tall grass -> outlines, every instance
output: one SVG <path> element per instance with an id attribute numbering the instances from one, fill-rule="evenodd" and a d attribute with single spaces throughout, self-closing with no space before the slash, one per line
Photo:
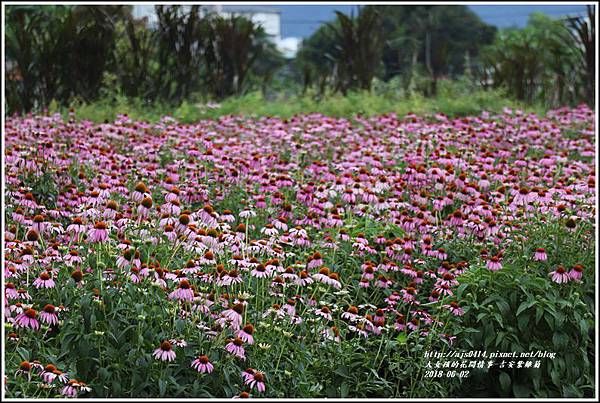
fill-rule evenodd
<path id="1" fill-rule="evenodd" d="M 436 98 L 427 98 L 417 94 L 403 97 L 400 91 L 394 93 L 371 91 L 352 92 L 345 96 L 338 94 L 330 94 L 319 99 L 313 94 L 285 96 L 281 94 L 265 99 L 259 91 L 248 93 L 242 96 L 229 98 L 220 103 L 217 108 L 211 108 L 204 102 L 185 101 L 178 106 L 156 103 L 151 105 L 145 104 L 139 99 L 133 99 L 120 96 L 105 98 L 91 104 L 75 103 L 71 104 L 76 118 L 98 122 L 113 121 L 118 114 L 126 114 L 134 119 L 155 122 L 165 115 L 171 116 L 183 123 L 190 123 L 204 119 L 212 119 L 227 115 L 262 116 L 274 116 L 285 118 L 304 113 L 319 113 L 334 117 L 351 117 L 357 114 L 365 116 L 393 113 L 403 116 L 411 112 L 420 115 L 428 115 L 442 113 L 451 117 L 473 115 L 479 115 L 482 111 L 499 112 L 505 107 L 522 109 L 528 112 L 544 114 L 545 110 L 540 106 L 529 106 L 511 99 L 499 90 L 485 90 L 477 89 L 470 91 L 456 84 L 448 83 L 442 87 Z M 59 108 L 54 104 L 49 107 L 49 113 L 59 112 L 67 116 L 68 108 Z"/>

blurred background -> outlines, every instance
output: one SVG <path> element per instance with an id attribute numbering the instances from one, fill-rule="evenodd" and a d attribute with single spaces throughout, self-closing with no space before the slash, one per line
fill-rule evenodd
<path id="1" fill-rule="evenodd" d="M 595 62 L 595 7 L 583 5 L 402 5 L 391 6 L 357 5 L 243 5 L 91 5 L 5 6 L 5 97 L 7 114 L 75 109 L 83 116 L 94 120 L 110 119 L 120 112 L 151 119 L 160 114 L 170 114 L 188 120 L 230 113 L 278 115 L 317 111 L 333 115 L 349 113 L 377 113 L 425 110 L 459 115 L 511 105 L 538 110 L 583 103 L 593 106 Z"/>

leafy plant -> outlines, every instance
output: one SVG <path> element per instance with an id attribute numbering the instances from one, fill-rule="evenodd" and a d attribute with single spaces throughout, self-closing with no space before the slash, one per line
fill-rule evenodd
<path id="1" fill-rule="evenodd" d="M 537 225 L 527 228 L 527 242 L 511 245 L 504 253 L 512 258 L 505 262 L 502 269 L 493 273 L 481 264 L 461 276 L 457 295 L 467 306 L 456 331 L 461 341 L 460 347 L 469 350 L 481 350 L 489 352 L 539 353 L 539 358 L 530 358 L 541 362 L 541 368 L 522 368 L 502 369 L 495 366 L 488 371 L 478 370 L 464 382 L 461 393 L 470 396 L 490 396 L 490 390 L 498 397 L 589 397 L 594 393 L 593 357 L 594 297 L 593 274 L 594 262 L 592 248 L 593 229 L 589 224 L 581 223 L 575 234 L 569 231 L 562 220 L 550 223 L 539 220 Z M 547 275 L 559 265 L 569 268 L 579 263 L 586 268 L 582 283 L 556 284 Z M 547 262 L 535 262 L 532 258 L 537 247 L 544 247 L 549 255 Z M 552 353 L 554 358 L 542 357 L 543 352 Z M 464 250 L 460 245 L 456 244 L 452 248 Z"/>

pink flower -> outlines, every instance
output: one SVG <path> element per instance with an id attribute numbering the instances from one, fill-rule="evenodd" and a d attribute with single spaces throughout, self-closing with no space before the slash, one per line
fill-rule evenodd
<path id="1" fill-rule="evenodd" d="M 347 319 L 351 321 L 356 321 L 358 317 L 358 310 L 359 309 L 354 306 L 350 306 L 346 311 L 341 314 L 341 318 L 343 319 Z"/>
<path id="2" fill-rule="evenodd" d="M 155 359 L 165 361 L 170 361 L 168 362 L 175 360 L 176 356 L 176 353 L 172 350 L 172 346 L 170 342 L 168 341 L 163 341 L 158 349 L 154 350 L 153 355 Z"/>
<path id="3" fill-rule="evenodd" d="M 243 382 L 251 387 L 249 388 L 256 388 L 260 393 L 265 391 L 264 376 L 263 372 L 255 371 L 251 378 L 249 376 L 245 382 Z"/>
<path id="4" fill-rule="evenodd" d="M 547 255 L 544 248 L 537 248 L 534 255 L 534 260 L 539 261 L 546 261 L 547 259 Z"/>
<path id="5" fill-rule="evenodd" d="M 190 283 L 186 280 L 182 280 L 174 291 L 169 294 L 169 299 L 176 299 L 182 301 L 193 301 L 194 297 L 194 292 L 190 287 Z"/>
<path id="6" fill-rule="evenodd" d="M 302 287 L 310 284 L 314 282 L 314 280 L 310 277 L 306 271 L 302 270 L 298 275 L 298 279 L 294 280 L 294 284 L 295 284 Z"/>
<path id="7" fill-rule="evenodd" d="M 106 241 L 108 238 L 108 232 L 107 228 L 108 228 L 107 224 L 101 221 L 95 223 L 94 227 L 88 232 L 88 237 L 89 242 L 95 243 L 100 242 L 100 243 Z"/>
<path id="8" fill-rule="evenodd" d="M 569 282 L 571 279 L 570 275 L 566 272 L 566 269 L 562 266 L 558 266 L 558 268 L 554 271 L 548 274 L 551 276 L 552 281 L 553 281 L 559 284 Z"/>
<path id="9" fill-rule="evenodd" d="M 492 271 L 496 271 L 502 269 L 502 265 L 498 256 L 492 256 L 488 261 L 486 266 L 487 266 L 488 269 Z"/>
<path id="10" fill-rule="evenodd" d="M 67 397 L 77 397 L 78 394 L 84 392 L 88 392 L 92 389 L 83 382 L 74 379 L 67 382 L 69 383 L 61 389 L 60 394 Z"/>
<path id="11" fill-rule="evenodd" d="M 402 314 L 398 314 L 395 321 L 394 326 L 397 331 L 402 331 L 405 329 L 406 325 L 405 320 L 405 316 Z"/>
<path id="12" fill-rule="evenodd" d="M 238 330 L 241 325 L 243 319 L 242 314 L 244 310 L 244 306 L 241 304 L 236 304 L 230 309 L 225 310 L 222 314 L 224 318 L 231 322 L 232 327 Z"/>
<path id="13" fill-rule="evenodd" d="M 575 281 L 581 281 L 581 280 L 583 276 L 583 266 L 578 264 L 578 265 L 573 266 L 569 273 L 570 278 Z"/>
<path id="14" fill-rule="evenodd" d="M 226 351 L 234 355 L 243 360 L 245 360 L 245 351 L 243 347 L 243 341 L 241 338 L 237 337 L 233 339 L 229 341 L 229 342 L 226 346 Z"/>
<path id="15" fill-rule="evenodd" d="M 248 324 L 236 332 L 236 337 L 238 337 L 251 346 L 254 342 L 253 334 L 254 330 L 254 327 L 250 324 Z"/>
<path id="16" fill-rule="evenodd" d="M 44 272 L 40 274 L 40 276 L 33 282 L 33 286 L 39 289 L 40 288 L 53 288 L 55 287 L 55 283 L 51 277 L 51 274 L 48 272 Z"/>
<path id="17" fill-rule="evenodd" d="M 26 328 L 28 327 L 34 330 L 39 330 L 39 323 L 37 319 L 37 312 L 33 309 L 29 308 L 24 312 L 19 314 L 15 319 L 15 323 L 18 327 L 22 327 Z"/>
<path id="18" fill-rule="evenodd" d="M 444 308 L 449 309 L 452 314 L 456 316 L 461 316 L 464 314 L 464 310 L 463 309 L 459 307 L 458 303 L 454 301 L 453 301 L 449 304 L 443 305 Z"/>
<path id="19" fill-rule="evenodd" d="M 214 370 L 214 366 L 209 361 L 209 357 L 205 355 L 201 355 L 203 356 L 200 356 L 192 362 L 191 367 L 195 369 L 199 372 L 202 373 L 210 373 Z"/>
<path id="20" fill-rule="evenodd" d="M 7 299 L 17 299 L 18 297 L 18 293 L 13 283 L 9 282 L 8 282 L 6 283 L 5 284 L 5 295 Z"/>
<path id="21" fill-rule="evenodd" d="M 244 381 L 244 384 L 246 384 L 250 382 L 253 378 L 254 374 L 256 371 L 252 368 L 247 368 L 246 370 L 242 371 L 241 375 Z"/>
<path id="22" fill-rule="evenodd" d="M 332 320 L 332 317 L 330 309 L 326 306 L 324 306 L 320 309 L 315 310 L 315 314 L 324 318 L 330 321 Z"/>
<path id="23" fill-rule="evenodd" d="M 41 313 L 40 314 L 40 320 L 44 323 L 50 325 L 54 324 L 58 324 L 58 317 L 56 313 L 56 309 L 53 305 L 49 304 L 45 305 Z"/>

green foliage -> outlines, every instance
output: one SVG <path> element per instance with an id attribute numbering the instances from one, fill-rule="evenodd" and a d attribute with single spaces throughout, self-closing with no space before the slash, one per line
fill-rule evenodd
<path id="1" fill-rule="evenodd" d="M 426 69 L 433 86 L 439 77 L 447 76 L 456 77 L 463 73 L 469 66 L 465 66 L 465 55 L 476 61 L 481 48 L 492 41 L 496 31 L 495 27 L 486 24 L 473 12 L 463 5 L 439 6 L 416 5 L 407 7 L 385 6 L 367 6 L 379 10 L 383 18 L 384 37 L 387 38 L 383 54 L 385 69 L 382 79 L 387 80 L 397 75 L 410 76 L 418 63 Z M 428 92 L 436 90 L 429 88 Z"/>
<path id="2" fill-rule="evenodd" d="M 323 25 L 316 30 L 310 37 L 303 40 L 295 59 L 296 68 L 302 72 L 303 95 L 311 85 L 316 84 L 318 91 L 318 95 L 323 95 L 330 80 L 333 73 L 334 63 L 334 59 L 330 52 L 334 46 L 333 40 L 330 34 L 331 26 L 339 24 L 337 20 L 328 25 Z"/>
<path id="3" fill-rule="evenodd" d="M 7 57 L 13 64 L 6 71 L 7 85 L 12 96 L 7 98 L 7 109 L 10 113 L 28 111 L 35 107 L 39 109 L 46 106 L 54 99 L 64 105 L 76 96 L 88 102 L 97 98 L 105 69 L 112 63 L 115 37 L 115 22 L 125 11 L 125 6 L 97 6 L 93 7 L 81 6 L 20 6 L 12 5 L 6 7 L 7 15 L 6 43 Z"/>
<path id="4" fill-rule="evenodd" d="M 337 24 L 328 24 L 333 36 L 334 49 L 333 54 L 337 74 L 335 88 L 341 90 L 343 94 L 352 89 L 361 89 L 369 91 L 383 50 L 383 32 L 381 28 L 381 17 L 378 11 L 372 8 L 366 8 L 356 17 L 350 17 L 340 12 L 336 12 L 337 18 Z"/>
<path id="5" fill-rule="evenodd" d="M 177 106 L 156 102 L 149 106 L 139 99 L 118 96 L 114 99 L 105 99 L 89 104 L 78 103 L 71 105 L 75 110 L 76 118 L 87 119 L 95 122 L 112 121 L 120 114 L 126 114 L 135 119 L 158 122 L 163 116 L 172 116 L 181 122 L 190 123 L 201 119 L 216 118 L 227 115 L 270 116 L 290 117 L 302 113 L 320 113 L 330 116 L 349 118 L 358 114 L 369 116 L 386 113 L 396 113 L 403 116 L 410 112 L 422 114 L 444 113 L 449 116 L 464 116 L 478 114 L 483 111 L 501 112 L 504 107 L 519 108 L 544 115 L 545 110 L 536 105 L 530 106 L 510 100 L 501 89 L 484 91 L 476 88 L 468 81 L 441 81 L 438 98 L 426 98 L 421 95 L 405 93 L 396 80 L 385 83 L 375 79 L 373 91 L 350 92 L 345 96 L 338 94 L 329 94 L 319 98 L 315 97 L 315 92 L 309 92 L 305 95 L 275 96 L 267 100 L 259 91 L 250 92 L 241 96 L 227 98 L 215 107 L 210 107 L 203 103 L 185 102 Z M 66 115 L 66 108 L 58 108 L 50 112 L 62 111 Z"/>
<path id="6" fill-rule="evenodd" d="M 584 81 L 580 83 L 584 89 L 585 99 L 590 105 L 594 105 L 595 75 L 596 40 L 595 33 L 595 7 L 587 5 L 587 19 L 581 16 L 574 17 L 567 20 L 569 31 L 575 41 L 578 45 L 576 49 L 580 56 L 579 65 L 585 69 L 585 73 L 580 75 L 579 79 Z"/>
<path id="7" fill-rule="evenodd" d="M 563 21 L 553 20 L 543 14 L 533 14 L 524 29 L 508 29 L 500 32 L 493 44 L 485 50 L 484 61 L 492 71 L 493 86 L 498 87 L 505 87 L 516 99 L 530 103 L 539 100 L 551 106 L 558 106 L 566 104 L 575 104 L 583 100 L 591 83 L 582 82 L 582 76 L 587 77 L 587 67 L 580 59 L 579 45 Z"/>
<path id="8" fill-rule="evenodd" d="M 126 21 L 120 21 L 116 27 L 118 38 L 116 42 L 115 59 L 119 61 L 115 66 L 115 73 L 119 81 L 111 86 L 105 86 L 106 90 L 113 93 L 119 92 L 131 98 L 154 99 L 158 96 L 154 80 L 159 68 L 156 58 L 155 33 L 146 28 L 143 21 L 136 21 L 129 15 Z"/>
<path id="9" fill-rule="evenodd" d="M 504 253 L 511 258 L 503 263 L 503 268 L 496 272 L 489 271 L 483 262 L 459 278 L 458 298 L 466 305 L 465 314 L 457 323 L 456 333 L 463 349 L 473 350 L 526 353 L 537 351 L 555 353 L 555 358 L 540 358 L 541 368 L 501 369 L 493 366 L 490 370 L 478 370 L 462 384 L 461 394 L 466 396 L 531 397 L 592 397 L 594 389 L 593 359 L 594 349 L 593 335 L 595 302 L 594 297 L 594 283 L 593 224 L 588 222 L 581 222 L 574 233 L 569 231 L 564 224 L 565 219 L 555 220 L 541 217 L 537 224 L 526 229 L 528 241 L 513 243 Z M 550 280 L 549 273 L 561 265 L 568 269 L 578 263 L 585 267 L 582 283 L 556 284 Z M 548 255 L 548 262 L 535 262 L 532 258 L 537 247 L 544 247 Z M 458 253 L 474 253 L 457 242 L 451 246 Z"/>
<path id="10" fill-rule="evenodd" d="M 157 5 L 156 10 L 158 21 L 157 27 L 149 27 L 144 20 L 135 20 L 131 13 L 131 6 L 7 6 L 7 110 L 9 114 L 34 110 L 41 111 L 55 101 L 62 107 L 76 102 L 89 103 L 102 98 L 112 98 L 111 102 L 119 102 L 121 96 L 142 99 L 144 103 L 153 102 L 177 105 L 199 93 L 218 99 L 233 95 L 239 95 L 248 89 L 247 82 L 253 75 L 261 78 L 249 82 L 265 87 L 283 64 L 283 58 L 273 43 L 269 42 L 264 30 L 245 17 L 237 16 L 226 18 L 210 14 L 202 15 L 198 4 L 190 7 Z"/>
<path id="11" fill-rule="evenodd" d="M 244 85 L 248 74 L 257 59 L 263 55 L 263 51 L 268 48 L 276 67 L 278 63 L 278 53 L 273 46 L 269 46 L 265 32 L 251 21 L 243 17 L 234 15 L 228 18 L 224 18 L 220 16 L 212 16 L 206 19 L 203 31 L 206 68 L 204 78 L 210 94 L 218 100 L 235 94 L 240 95 L 245 89 Z M 263 72 L 265 75 L 272 74 L 272 67 L 267 63 Z"/>
<path id="12" fill-rule="evenodd" d="M 199 86 L 199 72 L 201 60 L 200 44 L 201 38 L 201 28 L 202 20 L 199 15 L 199 5 L 192 5 L 186 13 L 181 6 L 174 6 L 156 5 L 155 9 L 158 20 L 158 28 L 155 33 L 157 43 L 156 48 L 157 54 L 158 72 L 156 78 L 156 89 L 160 98 L 167 101 L 176 101 L 180 102 Z"/>
<path id="13" fill-rule="evenodd" d="M 51 208 L 55 208 L 58 195 L 58 190 L 53 173 L 48 171 L 41 171 L 43 172 L 31 173 L 20 176 L 22 186 L 30 190 L 36 201 L 38 201 Z"/>

